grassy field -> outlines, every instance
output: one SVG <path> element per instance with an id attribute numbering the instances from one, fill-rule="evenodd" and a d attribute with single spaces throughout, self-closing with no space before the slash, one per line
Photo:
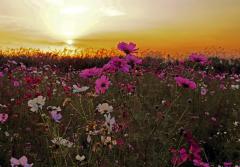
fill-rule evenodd
<path id="1" fill-rule="evenodd" d="M 149 166 L 157 167 L 184 166 L 188 167 L 197 166 L 201 167 L 216 166 L 232 167 L 240 165 L 240 59 L 228 60 L 213 58 L 208 58 L 203 55 L 193 54 L 183 60 L 167 60 L 147 57 L 142 59 L 135 57 L 136 48 L 135 44 L 119 43 L 118 48 L 125 55 L 120 57 L 70 58 L 65 57 L 61 59 L 47 55 L 27 56 L 23 54 L 17 57 L 1 55 L 0 62 L 0 166 L 5 167 L 9 166 L 62 167 L 75 167 L 79 166 L 100 167 L 116 167 Z"/>

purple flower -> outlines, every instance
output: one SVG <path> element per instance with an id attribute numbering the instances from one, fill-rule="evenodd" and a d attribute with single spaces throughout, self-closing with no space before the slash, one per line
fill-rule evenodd
<path id="1" fill-rule="evenodd" d="M 19 87 L 20 85 L 19 81 L 13 81 L 13 86 L 15 87 Z"/>
<path id="2" fill-rule="evenodd" d="M 8 114 L 4 113 L 0 113 L 0 123 L 2 123 L 2 124 L 6 122 L 8 118 Z"/>
<path id="3" fill-rule="evenodd" d="M 188 154 L 185 148 L 181 148 L 179 151 L 174 149 L 171 149 L 171 151 L 173 155 L 172 160 L 171 158 L 171 163 L 175 166 L 179 166 L 188 160 L 189 155 Z"/>
<path id="4" fill-rule="evenodd" d="M 112 65 L 113 67 L 114 68 L 121 71 L 126 73 L 129 72 L 130 66 L 129 66 L 127 61 L 124 59 L 122 59 L 118 57 L 115 57 L 111 59 L 109 63 L 110 63 L 111 67 Z"/>
<path id="5" fill-rule="evenodd" d="M 224 167 L 232 167 L 232 162 L 224 162 Z"/>
<path id="6" fill-rule="evenodd" d="M 124 58 L 127 60 L 127 61 L 129 65 L 133 66 L 142 64 L 142 59 L 140 59 L 133 55 L 129 54 Z"/>
<path id="7" fill-rule="evenodd" d="M 193 159 L 193 162 L 194 166 L 203 167 L 209 167 L 211 166 L 207 163 L 203 162 L 200 160 L 195 159 L 194 161 Z"/>
<path id="8" fill-rule="evenodd" d="M 110 61 L 109 63 L 105 64 L 102 68 L 104 72 L 113 73 L 117 70 L 116 69 L 115 66 L 111 65 Z"/>
<path id="9" fill-rule="evenodd" d="M 62 116 L 60 112 L 56 111 L 51 111 L 50 113 L 52 118 L 54 121 L 59 123 L 62 118 Z"/>
<path id="10" fill-rule="evenodd" d="M 4 77 L 4 73 L 0 71 L 0 78 Z"/>
<path id="11" fill-rule="evenodd" d="M 92 68 L 86 69 L 81 71 L 79 75 L 81 77 L 86 79 L 89 78 L 96 76 L 100 76 L 102 72 L 102 70 L 103 69 L 94 67 Z"/>
<path id="12" fill-rule="evenodd" d="M 203 65 L 208 63 L 208 58 L 205 56 L 201 54 L 199 54 L 193 53 L 193 54 L 189 56 L 189 60 L 193 62 L 197 62 Z"/>
<path id="13" fill-rule="evenodd" d="M 120 42 L 117 47 L 118 47 L 119 50 L 124 52 L 125 54 L 129 54 L 134 52 L 138 49 L 136 49 L 136 44 L 135 44 L 131 42 L 130 43 Z"/>
<path id="14" fill-rule="evenodd" d="M 111 83 L 108 78 L 107 76 L 101 76 L 100 78 L 96 80 L 95 85 L 95 90 L 97 94 L 104 94 L 108 88 L 109 88 Z"/>
<path id="15" fill-rule="evenodd" d="M 22 166 L 23 167 L 31 167 L 34 165 L 32 164 L 28 164 L 28 160 L 26 156 L 23 156 L 19 159 L 17 159 L 13 157 L 10 159 L 11 166 L 14 167 Z"/>
<path id="16" fill-rule="evenodd" d="M 193 90 L 196 89 L 197 86 L 195 82 L 190 80 L 186 78 L 180 77 L 175 77 L 175 80 L 178 86 L 191 89 Z"/>

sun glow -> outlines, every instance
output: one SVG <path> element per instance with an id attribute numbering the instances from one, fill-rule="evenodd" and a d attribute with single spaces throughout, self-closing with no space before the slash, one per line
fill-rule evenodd
<path id="1" fill-rule="evenodd" d="M 49 37 L 50 35 L 54 39 L 60 41 L 69 41 L 69 39 L 78 39 L 82 37 L 86 36 L 94 32 L 99 32 L 98 23 L 105 21 L 106 17 L 110 17 L 121 16 L 125 14 L 124 12 L 111 5 L 110 1 L 90 0 L 82 0 L 84 1 L 72 0 L 67 1 L 61 0 L 43 0 L 46 4 L 36 3 L 36 0 L 32 5 L 36 8 L 40 9 L 42 19 L 45 24 Z"/>
<path id="2" fill-rule="evenodd" d="M 74 43 L 74 41 L 70 39 L 65 42 L 69 45 L 73 45 Z"/>

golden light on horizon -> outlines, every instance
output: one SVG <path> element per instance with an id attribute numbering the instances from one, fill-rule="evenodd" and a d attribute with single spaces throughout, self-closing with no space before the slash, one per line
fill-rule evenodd
<path id="1" fill-rule="evenodd" d="M 74 41 L 70 39 L 65 42 L 69 45 L 73 45 L 74 43 Z"/>

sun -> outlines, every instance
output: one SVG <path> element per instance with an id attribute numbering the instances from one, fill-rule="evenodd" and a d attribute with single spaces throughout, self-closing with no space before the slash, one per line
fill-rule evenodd
<path id="1" fill-rule="evenodd" d="M 71 45 L 75 44 L 73 43 L 75 42 L 71 39 L 70 39 L 66 41 L 66 44 Z"/>

